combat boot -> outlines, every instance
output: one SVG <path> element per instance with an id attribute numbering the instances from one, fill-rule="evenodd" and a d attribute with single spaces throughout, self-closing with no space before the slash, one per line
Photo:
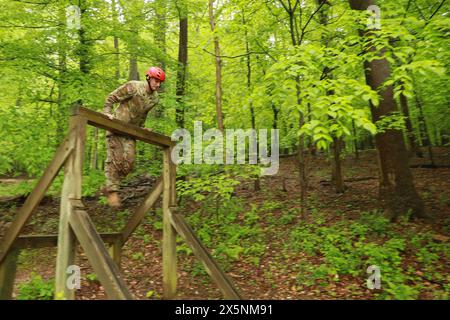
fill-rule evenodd
<path id="1" fill-rule="evenodd" d="M 109 193 L 107 198 L 109 206 L 114 208 L 118 208 L 121 207 L 121 201 L 118 192 L 114 192 L 116 191 Z"/>

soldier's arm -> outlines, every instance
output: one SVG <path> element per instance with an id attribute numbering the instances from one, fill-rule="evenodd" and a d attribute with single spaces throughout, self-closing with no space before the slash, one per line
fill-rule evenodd
<path id="1" fill-rule="evenodd" d="M 120 102 L 130 98 L 136 93 L 136 89 L 129 81 L 109 94 L 105 101 L 104 108 L 104 113 L 108 115 L 112 115 L 113 107 L 114 103 L 120 103 Z"/>

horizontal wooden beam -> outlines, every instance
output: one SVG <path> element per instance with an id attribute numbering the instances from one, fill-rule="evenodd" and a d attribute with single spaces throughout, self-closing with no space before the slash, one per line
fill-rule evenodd
<path id="1" fill-rule="evenodd" d="M 153 206 L 161 194 L 163 190 L 163 182 L 162 177 L 159 177 L 156 182 L 149 194 L 144 201 L 140 207 L 136 210 L 127 224 L 124 228 L 122 232 L 122 243 L 124 244 L 129 238 L 136 228 L 137 228 L 148 212 Z"/>
<path id="2" fill-rule="evenodd" d="M 177 232 L 186 242 L 192 250 L 194 254 L 202 263 L 208 273 L 219 288 L 226 299 L 235 300 L 241 300 L 242 298 L 238 291 L 235 288 L 231 280 L 220 268 L 214 259 L 209 253 L 207 249 L 196 236 L 194 232 L 188 224 L 183 215 L 175 213 L 172 213 L 177 209 L 171 208 L 171 212 L 172 224 Z"/>
<path id="3" fill-rule="evenodd" d="M 158 133 L 149 131 L 137 126 L 129 124 L 116 119 L 109 119 L 106 115 L 83 107 L 75 107 L 72 111 L 72 115 L 81 115 L 87 119 L 89 124 L 99 128 L 105 129 L 111 132 L 118 134 L 130 136 L 138 140 L 139 140 L 162 147 L 168 147 L 176 145 L 169 137 Z"/>
<path id="4" fill-rule="evenodd" d="M 73 131 L 70 131 L 64 141 L 57 150 L 53 159 L 36 185 L 31 193 L 27 198 L 24 204 L 20 209 L 17 215 L 11 225 L 6 231 L 5 235 L 2 242 L 0 242 L 0 262 L 3 260 L 14 242 L 38 205 L 61 168 L 64 164 L 66 160 L 73 151 L 74 147 L 69 139 Z"/>
<path id="5" fill-rule="evenodd" d="M 56 234 L 52 234 L 50 235 L 31 235 L 19 236 L 14 243 L 14 246 L 21 249 L 28 248 L 34 248 L 32 249 L 40 248 L 57 247 L 58 235 Z M 120 233 L 101 233 L 100 236 L 102 240 L 106 243 L 112 244 L 116 242 L 117 240 L 121 240 L 122 234 Z"/>

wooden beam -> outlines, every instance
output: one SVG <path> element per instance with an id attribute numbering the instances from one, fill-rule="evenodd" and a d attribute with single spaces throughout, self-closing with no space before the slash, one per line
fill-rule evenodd
<path id="1" fill-rule="evenodd" d="M 104 288 L 109 299 L 119 300 L 134 299 L 128 290 L 120 274 L 119 268 L 110 256 L 98 233 L 97 233 L 91 220 L 86 212 L 81 210 L 71 210 L 69 218 L 70 225 L 84 250 L 88 259 Z"/>
<path id="2" fill-rule="evenodd" d="M 45 194 L 51 184 L 68 157 L 71 155 L 74 147 L 69 140 L 72 133 L 70 130 L 68 135 L 57 150 L 54 157 L 34 188 L 19 211 L 12 224 L 6 231 L 3 240 L 0 244 L 0 263 L 4 259 L 15 240 L 18 236 Z"/>
<path id="3" fill-rule="evenodd" d="M 177 268 L 176 245 L 176 233 L 171 223 L 171 213 L 169 209 L 174 199 L 172 192 L 173 191 L 172 184 L 173 180 L 172 175 L 173 172 L 171 160 L 171 148 L 166 148 L 163 151 L 163 199 L 162 207 L 163 211 L 163 238 L 162 242 L 163 264 L 163 295 L 165 299 L 171 299 L 175 297 L 177 284 Z"/>
<path id="4" fill-rule="evenodd" d="M 135 211 L 133 215 L 124 228 L 122 232 L 122 244 L 124 244 L 139 225 L 149 211 L 153 206 L 161 194 L 163 190 L 163 180 L 161 176 L 156 182 L 149 194 L 139 208 Z"/>
<path id="5" fill-rule="evenodd" d="M 56 262 L 55 283 L 55 298 L 60 299 L 73 300 L 75 297 L 75 290 L 70 288 L 66 285 L 68 276 L 67 269 L 69 266 L 74 265 L 76 248 L 76 241 L 72 231 L 69 225 L 69 218 L 71 207 L 70 198 L 81 199 L 82 189 L 81 191 L 84 150 L 86 135 L 86 127 L 87 123 L 86 119 L 81 116 L 72 116 L 69 124 L 69 128 L 74 130 L 70 140 L 75 146 L 73 153 L 67 160 L 65 167 L 65 176 L 62 188 L 58 237 L 58 246 Z"/>
<path id="6" fill-rule="evenodd" d="M 0 300 L 11 300 L 14 286 L 16 270 L 17 270 L 17 261 L 19 250 L 15 245 L 9 251 L 6 257 L 0 264 Z"/>
<path id="7" fill-rule="evenodd" d="M 226 299 L 239 300 L 242 298 L 227 275 L 223 272 L 208 251 L 197 237 L 186 221 L 183 215 L 175 213 L 171 213 L 172 223 L 177 232 L 181 235 L 192 250 L 195 255 L 202 263 L 208 273 L 219 288 Z M 171 207 L 170 211 L 174 211 L 176 209 Z"/>
<path id="8" fill-rule="evenodd" d="M 72 110 L 72 115 L 79 115 L 84 117 L 88 120 L 88 124 L 92 125 L 99 128 L 105 129 L 112 132 L 123 135 L 127 135 L 139 140 L 162 147 L 174 146 L 175 144 L 169 137 L 158 133 L 149 131 L 137 126 L 126 123 L 116 119 L 111 120 L 105 115 L 101 113 L 81 107 L 77 107 Z"/>
<path id="9" fill-rule="evenodd" d="M 31 235 L 19 236 L 14 243 L 14 246 L 16 246 L 20 249 L 24 249 L 28 248 L 32 249 L 47 248 L 56 247 L 58 240 L 58 234 L 52 234 L 50 235 Z M 122 233 L 101 233 L 100 235 L 103 241 L 106 243 L 114 244 L 117 241 L 121 241 L 122 237 Z"/>

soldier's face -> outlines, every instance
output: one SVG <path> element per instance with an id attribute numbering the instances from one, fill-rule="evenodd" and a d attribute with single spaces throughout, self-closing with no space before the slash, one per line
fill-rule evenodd
<path id="1" fill-rule="evenodd" d="M 154 78 L 150 78 L 149 85 L 152 91 L 156 91 L 157 90 L 160 88 L 161 82 L 159 79 Z"/>

